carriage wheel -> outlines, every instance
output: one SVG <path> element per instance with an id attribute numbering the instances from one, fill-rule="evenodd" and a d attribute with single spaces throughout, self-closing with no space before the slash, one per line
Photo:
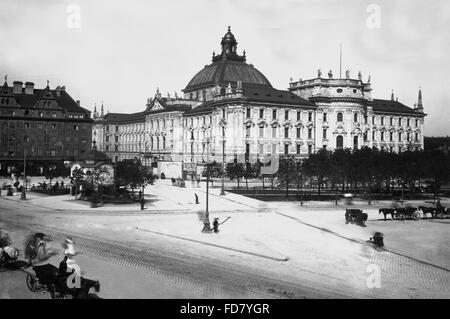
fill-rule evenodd
<path id="1" fill-rule="evenodd" d="M 34 276 L 30 274 L 28 274 L 26 278 L 27 287 L 28 287 L 30 291 L 35 292 L 37 289 L 37 282 Z"/>

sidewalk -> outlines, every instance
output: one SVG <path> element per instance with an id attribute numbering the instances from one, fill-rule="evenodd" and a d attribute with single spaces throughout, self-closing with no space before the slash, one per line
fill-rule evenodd
<path id="1" fill-rule="evenodd" d="M 16 193 L 12 196 L 6 196 L 6 191 L 2 191 L 0 199 L 15 201 L 25 205 L 49 209 L 54 211 L 83 212 L 129 212 L 146 214 L 150 213 L 167 212 L 203 212 L 206 208 L 206 185 L 200 185 L 200 187 L 194 187 L 188 182 L 186 188 L 175 187 L 165 181 L 158 181 L 153 185 L 147 186 L 144 193 L 146 201 L 145 209 L 141 211 L 139 203 L 127 204 L 106 204 L 92 209 L 89 201 L 76 200 L 72 195 L 63 195 L 51 196 L 33 192 L 27 192 L 27 201 L 20 201 L 20 193 Z M 208 208 L 210 212 L 238 212 L 261 211 L 267 210 L 268 206 L 265 202 L 239 195 L 227 192 L 221 196 L 219 188 L 210 188 Z M 195 194 L 198 194 L 199 204 L 195 204 Z"/>

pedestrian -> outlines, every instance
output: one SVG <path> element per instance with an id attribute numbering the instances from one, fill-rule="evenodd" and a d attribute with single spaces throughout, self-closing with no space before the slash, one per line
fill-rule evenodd
<path id="1" fill-rule="evenodd" d="M 219 231 L 218 226 L 219 228 L 219 218 L 214 218 L 213 225 L 213 229 L 214 233 L 218 233 Z"/>
<path id="2" fill-rule="evenodd" d="M 439 197 L 436 203 L 436 210 L 439 212 L 443 211 L 443 206 L 441 204 L 440 199 Z"/>
<path id="3" fill-rule="evenodd" d="M 65 249 L 64 254 L 65 252 L 65 256 L 72 257 L 75 255 L 74 244 L 71 238 L 69 237 L 67 237 L 64 244 Z"/>
<path id="4" fill-rule="evenodd" d="M 38 246 L 37 257 L 40 262 L 41 261 L 47 259 L 47 255 L 46 244 L 42 237 L 40 237 L 38 243 L 37 248 Z"/>
<path id="5" fill-rule="evenodd" d="M 144 210 L 145 200 L 143 197 L 140 199 L 141 209 L 142 210 Z"/>
<path id="6" fill-rule="evenodd" d="M 67 271 L 67 262 L 68 256 L 66 255 L 60 263 L 59 266 L 59 274 L 60 278 L 65 278 Z"/>

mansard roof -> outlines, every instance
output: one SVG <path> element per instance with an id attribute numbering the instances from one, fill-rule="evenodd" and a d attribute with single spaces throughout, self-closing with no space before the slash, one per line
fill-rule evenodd
<path id="1" fill-rule="evenodd" d="M 411 108 L 395 100 L 374 99 L 373 101 L 368 101 L 368 106 L 372 106 L 375 113 L 395 113 L 408 114 L 421 117 L 427 115 L 424 113 L 418 112 Z"/>
<path id="2" fill-rule="evenodd" d="M 51 89 L 47 86 L 46 88 L 42 89 L 37 89 L 33 88 L 33 93 L 25 93 L 25 88 L 21 88 L 21 93 L 14 93 L 13 88 L 6 85 L 6 82 L 0 90 L 0 97 L 5 97 L 12 98 L 15 100 L 19 107 L 28 108 L 34 108 L 40 100 L 55 100 L 60 108 L 67 112 L 72 113 L 84 113 L 89 115 L 90 111 L 82 107 L 67 93 L 65 89 Z"/>
<path id="3" fill-rule="evenodd" d="M 268 87 L 264 87 L 256 85 L 252 85 L 243 83 L 243 95 L 241 96 L 233 95 L 227 98 L 217 100 L 207 101 L 201 105 L 190 110 L 184 113 L 184 115 L 191 115 L 207 113 L 211 112 L 217 106 L 235 103 L 240 103 L 254 105 L 261 105 L 269 107 L 294 107 L 315 109 L 316 107 L 314 103 L 300 97 L 289 91 L 276 89 Z"/>
<path id="4" fill-rule="evenodd" d="M 108 113 L 104 116 L 103 120 L 107 123 L 116 124 L 123 124 L 137 122 L 143 122 L 145 121 L 145 117 L 146 111 L 141 111 L 143 112 L 131 113 Z"/>

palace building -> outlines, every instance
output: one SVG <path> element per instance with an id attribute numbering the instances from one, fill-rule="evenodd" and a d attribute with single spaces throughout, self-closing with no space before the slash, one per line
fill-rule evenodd
<path id="1" fill-rule="evenodd" d="M 74 100 L 66 91 L 65 86 L 59 86 L 54 89 L 50 89 L 49 84 L 43 89 L 36 89 L 33 82 L 26 82 L 14 81 L 12 86 L 8 85 L 6 75 L 5 81 L 0 90 L 0 175 L 9 175 L 20 166 L 23 170 L 24 159 L 27 159 L 27 171 L 30 175 L 47 173 L 50 167 L 65 161 L 73 161 L 83 158 L 91 148 L 92 136 L 92 125 L 91 112 L 80 106 L 80 102 Z"/>
<path id="2" fill-rule="evenodd" d="M 364 82 L 360 71 L 357 78 L 351 78 L 348 70 L 344 78 L 334 78 L 331 70 L 327 78 L 323 78 L 319 69 L 317 77 L 309 80 L 291 81 L 287 90 L 275 89 L 264 74 L 247 62 L 246 53 L 238 54 L 236 40 L 229 27 L 221 42 L 221 54 L 213 54 L 211 63 L 194 75 L 183 90 L 183 97 L 173 96 L 162 97 L 158 89 L 154 97 L 148 99 L 145 111 L 132 114 L 110 113 L 106 114 L 94 112 L 93 139 L 97 141 L 97 146 L 115 161 L 130 158 L 141 158 L 149 165 L 158 166 L 158 173 L 170 170 L 170 175 L 182 175 L 174 172 L 195 173 L 198 167 L 210 161 L 227 162 L 244 155 L 251 162 L 258 160 L 265 161 L 272 155 L 292 155 L 302 158 L 322 148 L 330 149 L 372 147 L 397 152 L 410 148 L 423 149 L 423 134 L 424 116 L 421 92 L 413 109 L 401 103 L 392 96 L 390 100 L 372 99 L 370 78 Z M 180 169 L 174 169 L 178 162 Z"/>

